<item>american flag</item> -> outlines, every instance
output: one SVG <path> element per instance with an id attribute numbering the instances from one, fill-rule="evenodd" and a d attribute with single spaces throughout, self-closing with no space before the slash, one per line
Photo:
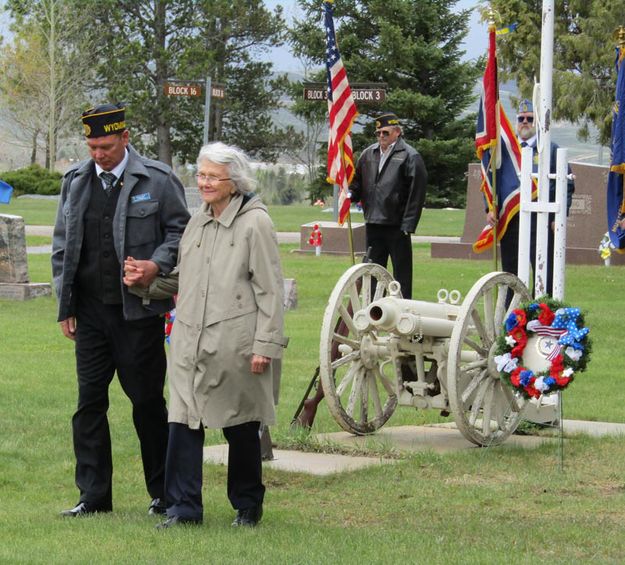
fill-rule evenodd
<path id="1" fill-rule="evenodd" d="M 339 224 L 343 224 L 349 212 L 351 202 L 348 196 L 348 188 L 354 174 L 354 168 L 351 135 L 352 126 L 358 114 L 337 45 L 333 20 L 333 0 L 326 0 L 324 4 L 326 38 L 327 40 L 326 63 L 328 83 L 329 134 L 328 151 L 328 182 L 339 186 Z"/>
<path id="2" fill-rule="evenodd" d="M 520 199 L 520 189 L 521 149 L 514 130 L 506 115 L 498 95 L 496 46 L 495 37 L 496 33 L 495 26 L 489 26 L 489 53 L 482 84 L 482 91 L 478 113 L 475 142 L 477 155 L 481 162 L 482 190 L 489 210 L 494 210 L 496 204 L 498 220 L 497 225 L 497 237 L 498 241 L 504 236 L 511 218 L 519 211 Z M 492 247 L 494 238 L 493 228 L 486 224 L 473 246 L 474 252 L 480 253 Z M 496 175 L 496 203 L 493 191 L 493 171 Z M 532 198 L 536 195 L 536 184 L 534 180 L 532 191 Z"/>

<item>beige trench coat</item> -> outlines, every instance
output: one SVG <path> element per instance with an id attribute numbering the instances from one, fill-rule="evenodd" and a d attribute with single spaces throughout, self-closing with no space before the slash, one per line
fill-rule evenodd
<path id="1" fill-rule="evenodd" d="M 283 283 L 276 235 L 266 208 L 256 196 L 244 202 L 242 195 L 236 195 L 217 220 L 205 204 L 191 219 L 180 242 L 179 259 L 179 288 L 175 322 L 171 336 L 171 351 L 168 357 L 168 373 L 170 394 L 169 421 L 185 424 L 194 429 L 201 427 L 221 428 L 252 421 L 260 421 L 267 425 L 275 423 L 275 393 L 279 385 L 278 362 L 287 343 L 283 335 Z M 262 374 L 252 374 L 251 369 L 252 353 L 272 358 L 269 368 Z"/>

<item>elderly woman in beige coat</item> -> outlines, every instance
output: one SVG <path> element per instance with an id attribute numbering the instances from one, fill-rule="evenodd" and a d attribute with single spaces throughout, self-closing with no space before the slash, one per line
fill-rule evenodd
<path id="1" fill-rule="evenodd" d="M 198 157 L 198 187 L 203 200 L 202 208 L 191 219 L 181 240 L 178 260 L 179 282 L 176 318 L 171 336 L 171 350 L 168 362 L 170 431 L 165 483 L 168 520 L 159 527 L 201 523 L 203 514 L 201 490 L 204 428 L 221 428 L 229 444 L 227 494 L 236 514 L 233 526 L 255 526 L 261 519 L 264 494 L 259 428 L 274 423 L 279 362 L 287 342 L 283 335 L 283 283 L 276 235 L 266 208 L 252 192 L 254 182 L 247 157 L 239 149 L 216 142 L 202 147 Z M 133 263 L 126 262 L 126 282 L 132 285 Z"/>

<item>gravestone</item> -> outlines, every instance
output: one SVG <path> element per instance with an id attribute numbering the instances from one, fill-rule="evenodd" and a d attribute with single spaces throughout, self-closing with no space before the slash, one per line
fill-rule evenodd
<path id="1" fill-rule="evenodd" d="M 193 215 L 201 206 L 203 201 L 200 195 L 199 191 L 197 187 L 185 187 L 185 197 L 188 209 L 190 214 Z"/>
<path id="2" fill-rule="evenodd" d="M 29 282 L 24 220 L 19 216 L 0 214 L 0 297 L 15 300 L 25 300 L 51 294 L 51 285 L 46 283 L 33 283 Z"/>
<path id="3" fill-rule="evenodd" d="M 329 221 L 317 221 L 308 223 L 302 225 L 300 231 L 300 247 L 297 251 L 301 253 L 315 253 L 315 247 L 308 242 L 315 225 L 318 225 L 322 235 L 322 240 L 321 253 L 326 254 L 341 255 L 350 254 L 349 237 L 349 229 L 346 222 L 342 227 L 337 222 Z M 365 227 L 364 223 L 352 223 L 352 236 L 354 252 L 357 255 L 365 255 Z"/>
<path id="4" fill-rule="evenodd" d="M 608 167 L 571 162 L 570 166 L 575 178 L 575 190 L 567 222 L 567 235 L 566 262 L 572 264 L 590 264 L 603 265 L 598 249 L 601 240 L 607 229 L 606 194 Z M 464 231 L 459 243 L 431 243 L 431 258 L 452 258 L 492 260 L 492 249 L 479 254 L 473 253 L 472 246 L 485 225 L 486 215 L 484 201 L 480 188 L 481 176 L 479 163 L 470 163 L 468 170 L 467 200 Z M 611 265 L 625 265 L 625 255 L 612 252 Z"/>

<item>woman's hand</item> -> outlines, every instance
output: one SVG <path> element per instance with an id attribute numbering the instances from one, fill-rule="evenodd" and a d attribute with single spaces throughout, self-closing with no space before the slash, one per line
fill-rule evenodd
<path id="1" fill-rule="evenodd" d="M 124 274 L 123 281 L 125 285 L 130 287 L 134 286 L 138 286 L 146 288 L 151 284 L 158 274 L 158 265 L 150 260 L 137 260 L 129 256 L 124 262 Z"/>
<path id="2" fill-rule="evenodd" d="M 264 372 L 268 367 L 270 363 L 271 359 L 268 357 L 260 356 L 262 355 L 253 354 L 251 361 L 251 369 L 252 373 L 256 374 L 260 374 Z"/>

